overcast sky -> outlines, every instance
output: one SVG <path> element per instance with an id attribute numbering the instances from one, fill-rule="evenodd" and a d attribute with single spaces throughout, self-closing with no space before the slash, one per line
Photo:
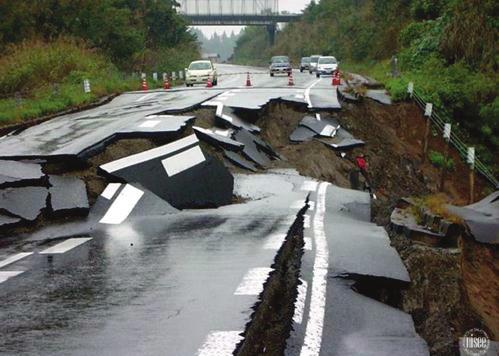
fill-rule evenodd
<path id="1" fill-rule="evenodd" d="M 292 13 L 298 13 L 302 11 L 311 0 L 279 0 L 279 7 L 280 11 L 286 10 Z M 231 31 L 238 32 L 243 28 L 239 26 L 202 26 L 200 27 L 196 27 L 203 31 L 203 33 L 209 37 L 215 32 L 220 34 L 226 31 L 229 35 Z"/>

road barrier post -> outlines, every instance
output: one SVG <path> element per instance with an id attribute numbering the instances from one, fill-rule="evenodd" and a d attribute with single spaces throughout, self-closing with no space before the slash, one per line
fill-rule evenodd
<path id="1" fill-rule="evenodd" d="M 247 87 L 251 87 L 252 86 L 250 76 L 250 74 L 251 73 L 247 72 L 247 76 L 246 85 Z"/>
<path id="2" fill-rule="evenodd" d="M 177 80 L 177 76 L 176 72 L 172 72 L 172 77 L 171 75 L 172 81 L 176 81 Z"/>
<path id="3" fill-rule="evenodd" d="M 179 79 L 182 80 L 183 80 L 184 76 L 184 72 L 183 71 L 179 71 L 178 75 L 179 73 Z"/>
<path id="4" fill-rule="evenodd" d="M 447 123 L 444 125 L 443 137 L 446 142 L 446 144 L 444 150 L 444 160 L 441 171 L 440 188 L 440 192 L 443 192 L 444 188 L 445 180 L 445 176 L 447 168 L 448 162 L 449 150 L 449 146 L 451 135 L 451 124 Z"/>
<path id="5" fill-rule="evenodd" d="M 423 144 L 423 155 L 422 162 L 424 163 L 426 160 L 427 153 L 429 141 L 429 137 L 431 122 L 431 117 L 433 109 L 433 104 L 427 102 L 424 115 L 426 118 L 425 126 L 425 130 Z"/>
<path id="6" fill-rule="evenodd" d="M 472 204 L 474 201 L 474 180 L 475 156 L 475 148 L 473 147 L 469 147 L 467 153 L 467 164 L 468 162 L 470 168 L 469 177 L 469 204 Z"/>
<path id="7" fill-rule="evenodd" d="M 153 81 L 156 81 L 154 82 L 158 81 L 158 74 L 159 73 L 155 72 L 153 74 Z"/>
<path id="8" fill-rule="evenodd" d="M 146 77 L 146 73 L 141 73 L 141 79 L 144 80 L 145 80 L 147 76 Z"/>
<path id="9" fill-rule="evenodd" d="M 413 82 L 409 82 L 408 85 L 407 91 L 410 96 L 411 99 L 413 97 L 414 89 L 414 84 Z"/>
<path id="10" fill-rule="evenodd" d="M 85 93 L 87 94 L 91 92 L 91 90 L 90 81 L 87 79 L 85 79 L 83 84 L 84 90 Z"/>

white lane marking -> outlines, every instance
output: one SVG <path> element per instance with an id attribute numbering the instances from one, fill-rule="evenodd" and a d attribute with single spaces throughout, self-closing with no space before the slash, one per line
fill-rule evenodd
<path id="1" fill-rule="evenodd" d="M 301 324 L 303 320 L 303 316 L 304 312 L 306 297 L 307 293 L 308 283 L 304 280 L 300 278 L 301 283 L 298 287 L 298 293 L 297 298 L 295 304 L 295 308 L 293 317 L 293 321 L 298 324 Z"/>
<path id="2" fill-rule="evenodd" d="M 9 279 L 19 275 L 23 273 L 25 271 L 0 271 L 0 284 L 8 280 Z"/>
<path id="3" fill-rule="evenodd" d="M 118 190 L 121 186 L 121 184 L 119 183 L 112 183 L 108 184 L 104 191 L 100 195 L 106 199 L 111 200 L 114 196 Z"/>
<path id="4" fill-rule="evenodd" d="M 197 355 L 200 356 L 232 356 L 237 344 L 244 338 L 240 335 L 244 332 L 242 331 L 212 331 L 207 337 L 201 348 L 198 350 Z"/>
<path id="5" fill-rule="evenodd" d="M 304 215 L 304 228 L 310 228 L 311 224 L 310 224 L 311 222 L 310 215 Z"/>
<path id="6" fill-rule="evenodd" d="M 225 101 L 229 99 L 229 97 L 224 96 L 222 97 L 223 96 L 217 98 L 217 100 L 221 101 Z"/>
<path id="7" fill-rule="evenodd" d="M 279 250 L 283 244 L 285 240 L 286 236 L 286 234 L 276 234 L 268 237 L 267 241 L 265 243 L 263 248 L 267 250 Z"/>
<path id="8" fill-rule="evenodd" d="M 153 128 L 157 126 L 161 121 L 157 120 L 148 120 L 139 125 L 139 127 L 144 128 Z"/>
<path id="9" fill-rule="evenodd" d="M 199 142 L 195 134 L 186 137 L 169 144 L 120 159 L 100 166 L 100 168 L 109 173 L 147 161 L 172 153 Z"/>
<path id="10" fill-rule="evenodd" d="M 46 249 L 40 252 L 40 254 L 60 254 L 65 253 L 93 239 L 91 238 L 71 238 L 69 239 L 64 241 L 56 245 Z"/>
<path id="11" fill-rule="evenodd" d="M 314 191 L 317 189 L 318 183 L 317 181 L 305 181 L 302 185 L 300 189 L 302 191 Z"/>
<path id="12" fill-rule="evenodd" d="M 308 204 L 309 206 L 308 211 L 313 211 L 315 207 L 315 202 L 313 201 L 309 201 Z"/>
<path id="13" fill-rule="evenodd" d="M 323 78 L 320 78 L 315 81 L 309 86 L 306 89 L 304 93 L 305 99 L 308 105 L 308 108 L 312 108 L 313 107 L 312 104 L 310 97 L 310 92 L 313 87 L 319 83 L 322 79 Z"/>
<path id="14" fill-rule="evenodd" d="M 316 119 L 319 121 L 321 121 L 321 117 L 319 113 L 316 113 Z"/>
<path id="15" fill-rule="evenodd" d="M 125 221 L 143 195 L 144 192 L 128 184 L 127 184 L 113 203 L 104 216 L 100 221 L 100 223 L 105 224 L 120 224 Z"/>
<path id="16" fill-rule="evenodd" d="M 234 295 L 259 295 L 263 290 L 263 286 L 273 268 L 261 267 L 259 268 L 253 268 L 248 271 L 234 293 Z"/>
<path id="17" fill-rule="evenodd" d="M 169 177 L 176 175 L 205 161 L 205 157 L 199 146 L 197 146 L 190 149 L 181 152 L 171 157 L 169 157 L 161 161 L 163 166 Z"/>
<path id="18" fill-rule="evenodd" d="M 312 239 L 309 237 L 304 237 L 304 249 L 307 250 L 312 250 Z"/>
<path id="19" fill-rule="evenodd" d="M 150 93 L 152 94 L 147 94 L 142 96 L 135 101 L 140 102 L 141 102 L 155 95 L 154 93 Z"/>
<path id="20" fill-rule="evenodd" d="M 323 136 L 326 136 L 331 137 L 336 130 L 336 128 L 334 126 L 330 125 L 326 125 L 321 132 L 322 137 Z"/>
<path id="21" fill-rule="evenodd" d="M 306 328 L 304 343 L 301 350 L 300 356 L 319 356 L 321 348 L 326 300 L 327 277 L 329 262 L 327 240 L 324 228 L 324 221 L 326 206 L 326 194 L 329 183 L 324 182 L 319 185 L 317 196 L 317 201 L 316 212 L 314 218 L 314 234 L 316 250 L 313 272 L 309 316 Z"/>
<path id="22" fill-rule="evenodd" d="M 18 253 L 7 258 L 2 261 L 0 261 L 0 268 L 2 268 L 13 263 L 25 258 L 25 257 L 29 256 L 33 254 L 32 252 L 21 252 L 23 253 Z"/>

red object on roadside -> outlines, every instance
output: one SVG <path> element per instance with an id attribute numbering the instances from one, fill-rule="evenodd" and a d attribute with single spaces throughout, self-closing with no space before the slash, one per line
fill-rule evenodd
<path id="1" fill-rule="evenodd" d="M 148 86 L 147 81 L 144 77 L 144 79 L 142 79 L 141 89 L 144 91 L 148 91 Z"/>
<path id="2" fill-rule="evenodd" d="M 356 163 L 360 170 L 367 171 L 367 163 L 366 159 L 362 156 L 357 156 L 355 159 Z"/>
<path id="3" fill-rule="evenodd" d="M 171 85 L 170 84 L 167 75 L 164 80 L 164 83 L 163 88 L 166 90 L 171 89 Z"/>
<path id="4" fill-rule="evenodd" d="M 292 72 L 289 72 L 289 75 L 288 86 L 294 86 L 294 83 L 293 76 Z"/>
<path id="5" fill-rule="evenodd" d="M 332 81 L 332 85 L 335 86 L 339 86 L 341 83 L 341 79 L 339 70 L 336 70 L 334 74 L 333 73 Z"/>
<path id="6" fill-rule="evenodd" d="M 251 87 L 252 86 L 249 72 L 248 71 L 247 76 L 246 85 L 247 87 Z"/>

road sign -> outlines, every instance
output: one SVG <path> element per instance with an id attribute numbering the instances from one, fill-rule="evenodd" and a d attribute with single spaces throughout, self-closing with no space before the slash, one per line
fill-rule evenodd
<path id="1" fill-rule="evenodd" d="M 431 117 L 433 108 L 433 104 L 431 103 L 427 103 L 425 109 L 425 113 L 424 115 L 428 117 Z"/>

